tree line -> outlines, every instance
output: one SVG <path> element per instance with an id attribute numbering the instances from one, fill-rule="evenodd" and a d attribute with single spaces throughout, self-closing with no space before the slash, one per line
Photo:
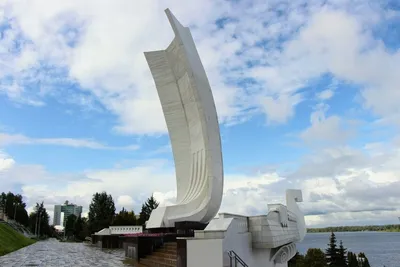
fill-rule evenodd
<path id="1" fill-rule="evenodd" d="M 317 228 L 309 228 L 308 227 L 307 232 L 311 233 L 328 232 L 347 232 L 368 231 L 374 231 L 395 232 L 400 232 L 400 225 L 397 225 L 393 224 L 391 225 L 379 225 L 359 226 L 339 226 L 335 227 Z"/>
<path id="2" fill-rule="evenodd" d="M 71 215 L 66 219 L 65 232 L 66 237 L 75 239 L 76 240 L 82 240 L 94 233 L 111 226 L 126 226 L 139 225 L 144 226 L 146 221 L 149 219 L 151 212 L 160 205 L 153 196 L 149 197 L 142 205 L 139 215 L 138 217 L 133 210 L 129 211 L 123 207 L 122 210 L 116 213 L 115 203 L 111 195 L 106 192 L 99 193 L 95 193 L 89 206 L 88 219 L 74 216 L 76 215 Z"/>
<path id="3" fill-rule="evenodd" d="M 139 225 L 144 226 L 145 222 L 148 220 L 153 209 L 157 208 L 159 204 L 153 196 L 149 197 L 143 204 L 138 217 L 133 210 L 129 211 L 124 208 L 117 213 L 112 196 L 104 192 L 99 193 L 95 193 L 89 206 L 89 211 L 88 218 L 72 215 L 67 217 L 63 236 L 81 241 L 92 234 L 110 226 Z M 28 215 L 26 208 L 26 204 L 23 200 L 22 195 L 2 192 L 0 195 L 0 210 L 10 219 L 14 220 L 27 228 L 34 234 L 39 237 L 57 237 L 62 238 L 57 233 L 54 226 L 50 225 L 50 216 L 44 206 L 44 202 L 36 203 L 33 211 Z"/>
<path id="4" fill-rule="evenodd" d="M 369 261 L 364 253 L 360 252 L 358 255 L 352 252 L 347 250 L 340 239 L 339 246 L 334 232 L 332 232 L 330 238 L 328 246 L 324 253 L 321 249 L 314 248 L 310 248 L 304 256 L 298 253 L 288 262 L 288 267 L 354 267 L 370 267 Z"/>
<path id="5" fill-rule="evenodd" d="M 54 236 L 54 227 L 50 226 L 49 221 L 49 215 L 44 207 L 44 203 L 36 203 L 33 213 L 32 211 L 28 216 L 26 209 L 26 204 L 23 200 L 22 195 L 9 192 L 8 193 L 2 192 L 0 195 L 0 209 L 8 218 L 13 220 L 19 223 L 27 228 L 34 234 L 38 237 L 43 236 Z"/>

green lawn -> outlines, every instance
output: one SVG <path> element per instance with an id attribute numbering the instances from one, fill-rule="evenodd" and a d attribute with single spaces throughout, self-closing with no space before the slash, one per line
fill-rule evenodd
<path id="1" fill-rule="evenodd" d="M 31 239 L 27 238 L 23 235 L 17 232 L 12 228 L 10 226 L 3 223 L 0 223 L 0 256 L 4 255 L 11 252 L 34 243 L 35 241 Z"/>

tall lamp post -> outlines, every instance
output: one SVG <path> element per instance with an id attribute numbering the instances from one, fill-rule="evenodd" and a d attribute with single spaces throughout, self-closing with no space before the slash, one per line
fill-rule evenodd
<path id="1" fill-rule="evenodd" d="M 35 236 L 38 237 L 38 223 L 40 223 L 40 217 L 39 219 L 41 212 L 42 211 L 38 211 L 37 214 L 35 226 Z"/>
<path id="2" fill-rule="evenodd" d="M 5 212 L 5 204 L 3 204 L 4 198 L 3 200 L 2 196 L 0 196 L 0 203 L 1 213 L 1 217 L 0 219 L 3 219 L 4 220 L 5 216 L 4 218 Z"/>
<path id="3" fill-rule="evenodd" d="M 3 208 L 4 212 L 4 217 L 6 215 L 7 209 L 7 196 L 5 199 L 5 203 Z"/>
<path id="4" fill-rule="evenodd" d="M 40 237 L 40 228 L 41 220 L 41 216 L 39 216 L 39 222 L 38 233 L 39 233 L 38 237 Z M 40 214 L 41 214 L 41 213 L 40 212 Z"/>
<path id="5" fill-rule="evenodd" d="M 16 220 L 16 216 L 17 208 L 19 205 L 19 203 L 14 203 L 15 208 L 14 213 L 14 220 Z"/>

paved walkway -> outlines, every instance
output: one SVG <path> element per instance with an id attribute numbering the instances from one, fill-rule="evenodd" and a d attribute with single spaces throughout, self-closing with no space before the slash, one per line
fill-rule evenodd
<path id="1" fill-rule="evenodd" d="M 73 243 L 59 242 L 55 239 L 50 239 L 46 241 L 41 241 L 29 246 L 8 254 L 4 256 L 0 257 L 0 267 L 23 267 L 27 266 L 46 267 L 91 267 L 95 266 L 104 267 L 118 267 L 126 266 L 121 262 L 124 258 L 124 254 L 123 250 L 103 250 L 81 243 Z"/>

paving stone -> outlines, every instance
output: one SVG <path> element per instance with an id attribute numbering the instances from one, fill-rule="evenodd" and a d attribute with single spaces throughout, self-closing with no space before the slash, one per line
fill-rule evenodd
<path id="1" fill-rule="evenodd" d="M 87 267 L 91 266 L 108 267 L 118 267 L 127 266 L 122 263 L 124 259 L 124 250 L 112 250 L 102 249 L 83 243 L 72 243 L 60 242 L 55 239 L 48 239 L 50 240 L 36 242 L 35 244 L 29 246 L 8 254 L 4 256 L 0 257 L 0 266 L 3 267 L 60 267 Z"/>

